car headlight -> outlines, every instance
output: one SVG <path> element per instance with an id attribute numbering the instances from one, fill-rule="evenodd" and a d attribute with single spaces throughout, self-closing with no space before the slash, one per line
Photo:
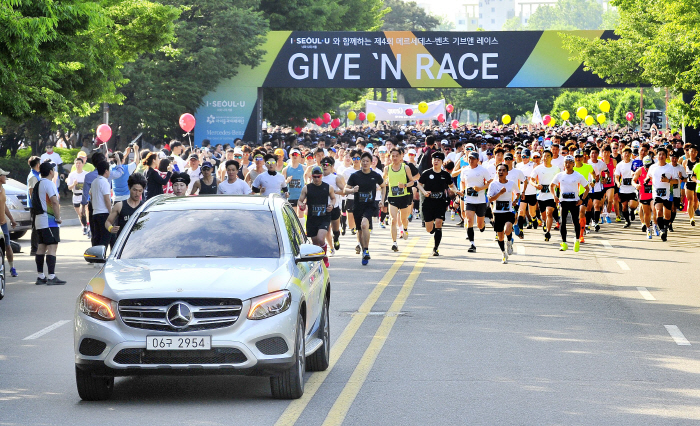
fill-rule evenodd
<path id="1" fill-rule="evenodd" d="M 291 304 L 291 296 L 290 292 L 286 290 L 273 292 L 251 299 L 251 306 L 248 315 L 248 319 L 254 320 L 258 320 L 270 317 L 286 311 Z"/>
<path id="2" fill-rule="evenodd" d="M 80 296 L 80 302 L 79 309 L 85 314 L 93 318 L 104 321 L 110 321 L 116 319 L 117 302 L 105 297 L 89 291 L 84 291 Z"/>
<path id="3" fill-rule="evenodd" d="M 18 210 L 23 209 L 23 207 L 21 203 L 17 197 L 13 195 L 7 195 L 6 200 L 6 206 L 11 210 Z"/>

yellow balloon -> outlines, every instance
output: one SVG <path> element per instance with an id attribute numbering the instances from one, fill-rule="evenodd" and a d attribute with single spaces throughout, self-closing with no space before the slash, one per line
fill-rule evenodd
<path id="1" fill-rule="evenodd" d="M 353 111 L 348 112 L 348 116 L 347 114 L 349 120 L 353 121 L 357 118 L 357 114 Z"/>
<path id="2" fill-rule="evenodd" d="M 596 118 L 598 123 L 601 124 L 602 124 L 606 121 L 606 117 L 605 114 L 601 113 L 599 114 L 598 114 Z"/>
<path id="3" fill-rule="evenodd" d="M 604 100 L 600 102 L 599 105 L 600 110 L 606 113 L 610 111 L 610 103 L 606 100 Z"/>
<path id="4" fill-rule="evenodd" d="M 567 120 L 570 118 L 570 113 L 567 111 L 563 111 L 561 114 L 561 116 L 562 120 L 566 121 Z"/>
<path id="5" fill-rule="evenodd" d="M 577 110 L 576 115 L 577 113 L 578 118 L 583 119 L 581 120 L 585 119 L 588 114 L 588 113 L 587 109 L 583 107 L 579 107 Z"/>
<path id="6" fill-rule="evenodd" d="M 554 127 L 556 123 L 556 120 L 553 118 L 552 117 L 548 125 L 550 127 Z"/>
<path id="7" fill-rule="evenodd" d="M 585 117 L 585 124 L 589 126 L 593 125 L 595 123 L 595 119 L 591 116 L 589 115 Z"/>
<path id="8" fill-rule="evenodd" d="M 376 114 L 372 112 L 371 112 L 367 114 L 367 120 L 370 122 L 374 122 L 376 118 Z"/>
<path id="9" fill-rule="evenodd" d="M 511 117 L 507 114 L 506 114 L 502 116 L 502 123 L 506 125 L 510 123 L 511 121 Z"/>
<path id="10" fill-rule="evenodd" d="M 428 110 L 428 104 L 425 102 L 420 102 L 418 105 L 418 109 L 421 113 L 425 114 Z"/>

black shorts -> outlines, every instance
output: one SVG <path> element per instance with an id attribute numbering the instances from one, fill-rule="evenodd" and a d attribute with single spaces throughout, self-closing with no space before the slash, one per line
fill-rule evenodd
<path id="1" fill-rule="evenodd" d="M 293 199 L 295 200 L 287 199 L 288 202 L 291 206 L 296 208 L 298 205 L 298 199 Z"/>
<path id="2" fill-rule="evenodd" d="M 52 245 L 60 243 L 60 234 L 59 229 L 61 228 L 55 227 L 50 227 L 48 228 L 37 229 L 38 241 L 37 239 L 38 244 L 48 245 Z"/>
<path id="3" fill-rule="evenodd" d="M 556 204 L 553 199 L 549 199 L 551 200 L 539 200 L 538 203 L 541 212 L 547 211 L 546 210 L 546 208 L 549 207 L 556 209 Z"/>
<path id="4" fill-rule="evenodd" d="M 360 228 L 361 224 L 362 218 L 367 218 L 369 222 L 370 228 L 371 230 L 372 226 L 373 220 L 378 214 L 377 203 L 374 202 L 370 203 L 357 203 L 354 207 L 353 213 L 354 215 L 354 219 L 356 223 L 356 227 Z"/>
<path id="5" fill-rule="evenodd" d="M 328 231 L 331 219 L 328 215 L 324 217 L 307 217 L 306 226 L 306 232 L 308 237 L 313 237 L 317 236 L 319 230 L 324 230 Z"/>
<path id="6" fill-rule="evenodd" d="M 340 219 L 341 213 L 341 211 L 339 207 L 334 207 L 332 211 L 331 212 L 331 220 L 334 221 Z"/>
<path id="7" fill-rule="evenodd" d="M 79 208 L 81 205 L 81 203 L 73 203 L 73 207 L 75 208 Z"/>
<path id="8" fill-rule="evenodd" d="M 672 201 L 677 211 L 681 209 L 682 207 L 682 200 L 680 196 L 678 197 L 674 197 L 674 199 Z"/>
<path id="9" fill-rule="evenodd" d="M 397 197 L 388 197 L 388 204 L 389 204 L 401 210 L 406 208 L 412 205 L 413 201 L 412 194 L 408 194 L 403 196 Z"/>
<path id="10" fill-rule="evenodd" d="M 599 192 L 589 193 L 589 198 L 595 201 L 596 200 L 602 200 L 604 196 L 605 192 L 601 191 Z"/>
<path id="11" fill-rule="evenodd" d="M 673 203 L 671 200 L 667 200 L 659 197 L 655 197 L 654 202 L 657 204 L 663 204 L 663 206 L 667 209 L 672 209 Z"/>
<path id="12" fill-rule="evenodd" d="M 486 203 L 480 203 L 476 204 L 470 203 L 466 203 L 465 210 L 467 211 L 471 211 L 475 212 L 476 216 L 479 217 L 485 217 L 486 212 L 488 204 Z"/>
<path id="13" fill-rule="evenodd" d="M 614 194 L 619 194 L 619 190 L 620 188 L 616 185 L 614 188 Z"/>
<path id="14" fill-rule="evenodd" d="M 421 217 L 425 222 L 432 222 L 435 220 L 439 219 L 444 221 L 447 208 L 447 205 L 444 203 L 429 203 L 424 201 L 422 208 L 422 212 Z"/>
<path id="15" fill-rule="evenodd" d="M 583 203 L 580 205 L 586 208 L 587 208 L 588 204 L 590 200 L 590 196 L 585 197 L 587 198 L 581 198 L 581 202 Z"/>
<path id="16" fill-rule="evenodd" d="M 510 212 L 494 212 L 494 232 L 503 232 L 505 228 L 506 223 L 515 224 L 515 217 L 514 213 Z"/>
<path id="17" fill-rule="evenodd" d="M 637 199 L 636 193 L 619 193 L 619 198 L 621 203 L 623 203 L 631 201 L 636 201 Z"/>
<path id="18" fill-rule="evenodd" d="M 347 212 L 353 213 L 354 207 L 354 199 L 348 198 L 345 201 L 345 208 Z"/>
<path id="19" fill-rule="evenodd" d="M 644 205 L 651 205 L 651 201 L 653 200 L 650 199 L 646 199 L 648 200 L 640 200 L 639 202 Z"/>
<path id="20" fill-rule="evenodd" d="M 695 182 L 686 182 L 685 189 L 693 191 L 696 191 L 697 183 Z"/>
<path id="21" fill-rule="evenodd" d="M 537 199 L 536 194 L 531 194 L 529 195 L 525 195 L 525 199 L 524 200 L 528 205 L 532 207 L 537 205 Z"/>

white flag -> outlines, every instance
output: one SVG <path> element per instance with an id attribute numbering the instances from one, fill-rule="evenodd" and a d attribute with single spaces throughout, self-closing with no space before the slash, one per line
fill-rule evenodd
<path id="1" fill-rule="evenodd" d="M 543 123 L 542 117 L 538 107 L 537 100 L 536 102 L 532 117 L 532 123 L 542 125 Z"/>

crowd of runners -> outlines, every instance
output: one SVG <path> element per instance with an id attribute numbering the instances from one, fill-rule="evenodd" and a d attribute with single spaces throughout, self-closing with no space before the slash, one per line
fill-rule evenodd
<path id="1" fill-rule="evenodd" d="M 332 256 L 340 249 L 341 236 L 352 234 L 355 251 L 364 266 L 370 261 L 370 237 L 374 227 L 390 228 L 393 251 L 399 251 L 399 241 L 408 238 L 409 229 L 420 226 L 434 238 L 433 256 L 438 256 L 446 216 L 466 230 L 465 252 L 476 253 L 475 232 L 493 228 L 505 264 L 513 253 L 514 239 L 559 239 L 560 250 L 578 252 L 587 235 L 615 222 L 624 228 L 635 226 L 649 239 L 667 240 L 679 212 L 687 212 L 689 223 L 694 227 L 698 200 L 700 172 L 697 147 L 683 143 L 678 134 L 581 127 L 502 126 L 486 124 L 457 128 L 388 126 L 348 129 L 344 132 L 309 131 L 301 134 L 270 128 L 261 147 L 238 140 L 231 144 L 212 146 L 206 139 L 202 147 L 190 147 L 176 140 L 151 152 L 132 145 L 123 152 L 110 152 L 101 148 L 89 155 L 81 151 L 67 179 L 84 233 L 91 238 L 92 245 L 110 245 L 134 212 L 146 199 L 162 194 L 181 196 L 216 194 L 263 196 L 278 192 L 292 205 L 311 240 Z M 37 186 L 41 227 L 54 227 L 55 232 L 37 231 L 39 252 L 33 237 L 32 252 L 46 254 L 52 279 L 54 264 L 60 217 L 51 215 L 60 208 L 51 197 L 59 195 L 47 184 Z M 34 156 L 30 161 L 34 183 L 54 178 L 53 169 Z M 38 284 L 47 282 L 42 271 L 44 256 L 37 254 Z"/>

